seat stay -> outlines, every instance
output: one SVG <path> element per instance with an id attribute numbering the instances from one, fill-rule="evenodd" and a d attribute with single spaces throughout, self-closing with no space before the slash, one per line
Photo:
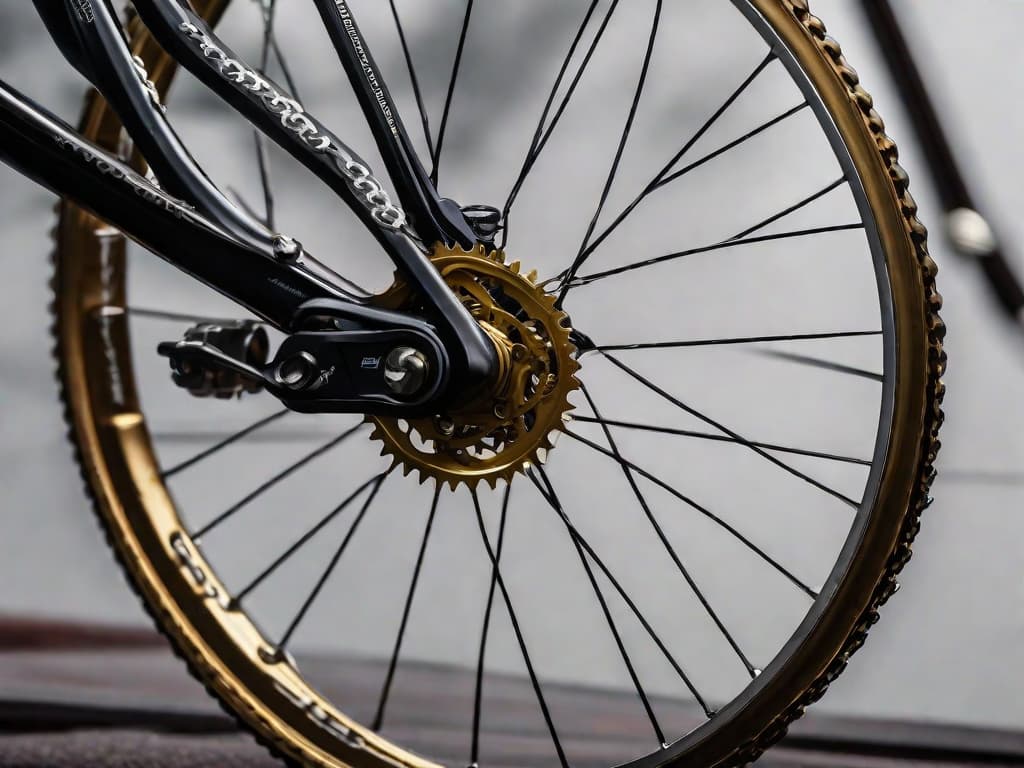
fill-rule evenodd
<path id="1" fill-rule="evenodd" d="M 469 250 L 477 238 L 456 203 L 441 197 L 413 146 L 393 98 L 347 0 L 312 0 L 317 8 L 371 130 L 390 177 L 394 180 L 402 202 L 423 239 L 431 243 L 439 242 L 449 246 L 457 244 Z"/>
<path id="2" fill-rule="evenodd" d="M 158 179 L 160 186 L 174 196 L 190 202 L 202 213 L 252 249 L 272 256 L 276 233 L 271 232 L 265 224 L 229 200 L 208 177 L 179 138 L 168 121 L 158 91 L 150 81 L 143 63 L 132 55 L 118 19 L 108 0 L 96 0 L 86 12 L 81 4 L 55 3 L 50 0 L 33 0 L 37 12 L 53 35 L 66 59 L 99 90 L 118 115 L 132 141 Z"/>

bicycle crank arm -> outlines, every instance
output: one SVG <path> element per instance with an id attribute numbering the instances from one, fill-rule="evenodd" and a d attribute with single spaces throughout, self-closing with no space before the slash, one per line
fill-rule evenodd
<path id="1" fill-rule="evenodd" d="M 365 330 L 300 332 L 286 338 L 272 362 L 262 363 L 240 359 L 198 336 L 177 342 L 166 342 L 158 346 L 158 353 L 169 358 L 175 382 L 198 396 L 230 397 L 243 391 L 253 392 L 263 389 L 278 398 L 291 410 L 307 413 L 359 413 L 399 416 L 420 416 L 426 414 L 444 387 L 448 372 L 447 357 L 442 346 L 429 334 L 413 329 L 396 330 Z"/>

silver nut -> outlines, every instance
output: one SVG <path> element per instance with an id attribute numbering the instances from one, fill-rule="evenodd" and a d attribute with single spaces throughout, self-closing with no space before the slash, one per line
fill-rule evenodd
<path id="1" fill-rule="evenodd" d="M 319 365 L 316 359 L 309 352 L 302 352 L 284 360 L 275 368 L 274 377 L 278 384 L 294 391 L 302 390 L 310 384 L 319 374 Z"/>
<path id="2" fill-rule="evenodd" d="M 292 238 L 284 235 L 275 235 L 273 239 L 273 248 L 275 257 L 281 260 L 296 260 L 302 253 L 302 247 L 300 243 Z"/>
<path id="3" fill-rule="evenodd" d="M 398 347 L 390 352 L 385 362 L 384 374 L 387 385 L 392 392 L 398 395 L 408 396 L 413 395 L 422 389 L 427 379 L 429 371 L 429 362 L 423 353 L 411 347 Z"/>
<path id="4" fill-rule="evenodd" d="M 434 425 L 438 432 L 445 437 L 453 437 L 455 430 L 455 423 L 450 417 L 444 416 L 439 416 L 435 418 Z"/>

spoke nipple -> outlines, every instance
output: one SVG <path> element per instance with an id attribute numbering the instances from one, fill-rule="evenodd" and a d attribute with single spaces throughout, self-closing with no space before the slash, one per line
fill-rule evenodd
<path id="1" fill-rule="evenodd" d="M 762 674 L 763 670 L 758 668 L 754 668 L 752 671 L 752 674 L 754 678 L 758 677 Z"/>
<path id="2" fill-rule="evenodd" d="M 261 646 L 257 652 L 261 660 L 268 664 L 278 664 L 285 660 L 284 652 L 280 649 L 266 646 Z"/>

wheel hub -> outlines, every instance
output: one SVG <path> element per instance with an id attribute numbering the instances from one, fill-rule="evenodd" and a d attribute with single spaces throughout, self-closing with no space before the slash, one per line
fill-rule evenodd
<path id="1" fill-rule="evenodd" d="M 401 465 L 406 475 L 417 470 L 422 483 L 431 478 L 455 488 L 461 483 L 475 488 L 482 479 L 494 488 L 501 478 L 507 482 L 533 462 L 543 462 L 552 446 L 552 434 L 563 427 L 565 415 L 572 407 L 568 395 L 580 385 L 574 374 L 580 369 L 566 314 L 555 307 L 555 299 L 536 284 L 536 272 L 523 274 L 519 262 L 506 263 L 504 252 L 479 247 L 471 252 L 437 246 L 430 258 L 449 285 L 492 341 L 498 357 L 498 373 L 490 390 L 449 412 L 427 418 L 410 420 L 370 416 L 375 427 L 371 436 L 383 443 L 382 454 L 393 456 L 393 465 Z M 408 286 L 399 281 L 381 297 L 381 303 L 393 307 L 409 307 L 416 302 Z"/>

